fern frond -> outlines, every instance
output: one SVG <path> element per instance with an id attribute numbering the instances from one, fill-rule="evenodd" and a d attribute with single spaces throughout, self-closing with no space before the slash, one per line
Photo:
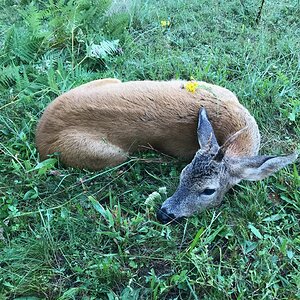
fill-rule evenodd
<path id="1" fill-rule="evenodd" d="M 87 56 L 90 57 L 104 59 L 106 58 L 110 55 L 117 53 L 117 51 L 119 44 L 119 40 L 117 40 L 109 41 L 105 40 L 100 43 L 101 44 L 96 44 L 92 43 L 89 45 L 87 45 Z"/>
<path id="2" fill-rule="evenodd" d="M 5 52 L 8 56 L 7 59 L 13 61 L 17 64 L 19 63 L 14 60 L 18 59 L 25 63 L 29 63 L 33 61 L 36 57 L 39 52 L 40 46 L 43 41 L 43 37 L 38 37 L 31 34 L 26 29 L 22 28 L 13 26 L 7 32 L 3 45 Z"/>
<path id="3" fill-rule="evenodd" d="M 19 75 L 20 68 L 21 67 L 17 66 L 9 65 L 11 66 L 3 67 L 0 70 L 0 86 L 6 88 L 10 88 L 16 81 L 16 79 Z"/>
<path id="4" fill-rule="evenodd" d="M 20 15 L 22 16 L 25 23 L 28 31 L 34 35 L 41 36 L 39 35 L 43 34 L 42 25 L 43 18 L 45 17 L 46 13 L 44 10 L 40 10 L 35 6 L 33 2 L 26 6 L 26 9 L 20 10 Z"/>

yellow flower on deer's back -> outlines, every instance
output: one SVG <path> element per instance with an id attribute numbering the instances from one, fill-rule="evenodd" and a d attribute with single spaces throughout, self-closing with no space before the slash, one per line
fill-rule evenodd
<path id="1" fill-rule="evenodd" d="M 162 20 L 160 21 L 161 27 L 166 27 L 170 26 L 170 21 L 166 20 Z"/>
<path id="2" fill-rule="evenodd" d="M 188 92 L 195 93 L 195 92 L 199 85 L 199 83 L 195 81 L 188 81 L 184 86 L 184 87 Z"/>

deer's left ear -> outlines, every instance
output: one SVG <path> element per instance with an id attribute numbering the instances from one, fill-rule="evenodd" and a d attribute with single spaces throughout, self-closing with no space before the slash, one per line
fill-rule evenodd
<path id="1" fill-rule="evenodd" d="M 289 164 L 293 163 L 297 159 L 298 155 L 295 151 L 295 153 L 289 155 L 283 156 L 257 156 L 241 158 L 230 158 L 229 161 L 230 171 L 233 176 L 241 180 L 243 179 L 253 181 L 260 180 L 269 176 Z"/>
<path id="2" fill-rule="evenodd" d="M 198 141 L 201 149 L 210 151 L 212 153 L 217 153 L 219 147 L 214 131 L 210 122 L 208 119 L 205 107 L 199 110 L 199 117 L 197 133 L 198 137 Z"/>

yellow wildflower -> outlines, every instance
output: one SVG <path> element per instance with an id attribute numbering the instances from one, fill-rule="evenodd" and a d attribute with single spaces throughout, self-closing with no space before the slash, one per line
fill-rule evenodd
<path id="1" fill-rule="evenodd" d="M 184 86 L 184 87 L 188 92 L 195 93 L 195 92 L 199 85 L 199 83 L 195 81 L 188 81 Z"/>
<path id="2" fill-rule="evenodd" d="M 161 27 L 169 27 L 170 25 L 170 21 L 166 20 L 162 20 L 160 21 Z"/>

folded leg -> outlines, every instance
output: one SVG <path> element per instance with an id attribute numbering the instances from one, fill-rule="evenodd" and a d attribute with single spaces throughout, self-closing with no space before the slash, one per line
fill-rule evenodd
<path id="1" fill-rule="evenodd" d="M 63 164 L 74 167 L 85 168 L 92 170 L 98 170 L 108 166 L 115 166 L 125 161 L 128 157 L 128 153 L 119 147 L 112 144 L 105 140 L 105 138 L 97 137 L 90 134 L 77 131 L 66 131 L 61 133 L 59 138 L 55 144 L 51 148 L 51 152 L 60 152 L 60 159 Z"/>

